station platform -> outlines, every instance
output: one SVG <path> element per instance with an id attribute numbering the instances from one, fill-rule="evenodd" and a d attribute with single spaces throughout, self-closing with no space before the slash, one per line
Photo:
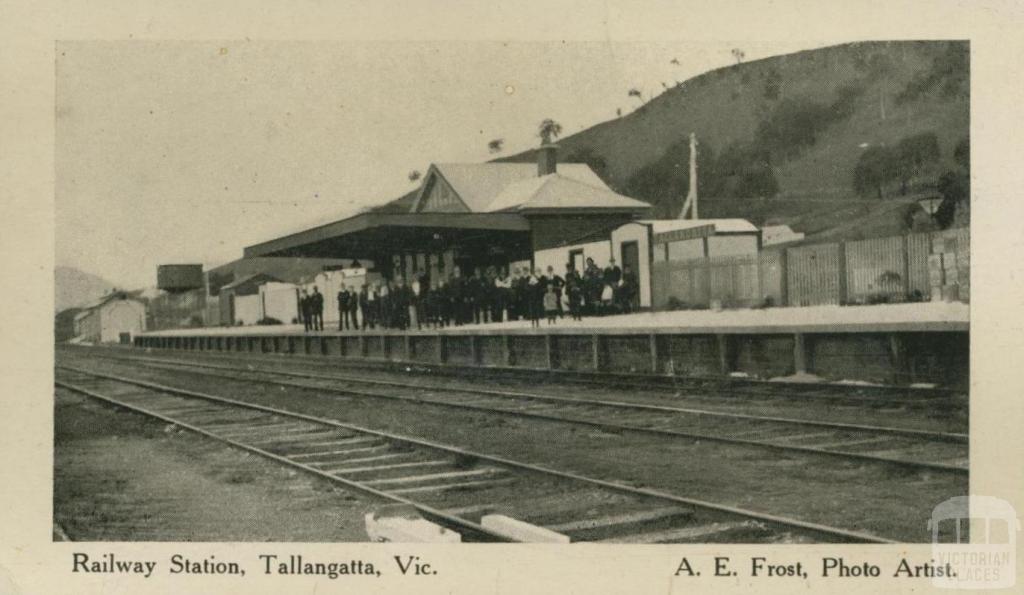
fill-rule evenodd
<path id="1" fill-rule="evenodd" d="M 909 304 L 841 307 L 833 306 L 747 310 L 657 312 L 559 321 L 532 329 L 528 320 L 409 331 L 381 330 L 306 332 L 298 325 L 182 329 L 147 333 L 133 338 L 134 347 L 156 350 L 210 351 L 419 364 L 428 366 L 483 367 L 552 371 L 572 371 L 683 376 L 741 376 L 766 379 L 809 375 L 829 381 L 850 381 L 894 385 L 925 384 L 960 388 L 967 387 L 969 374 L 969 306 L 958 303 L 917 303 Z"/>
<path id="2" fill-rule="evenodd" d="M 525 320 L 401 331 L 378 328 L 366 331 L 337 331 L 337 320 L 325 320 L 325 330 L 320 332 L 306 332 L 302 325 L 291 324 L 285 325 L 218 327 L 167 330 L 144 333 L 143 337 L 207 336 L 311 335 L 408 334 L 571 334 L 590 333 L 617 334 L 648 333 L 665 334 L 740 333 L 899 332 L 967 331 L 969 322 L 969 305 L 958 302 L 926 302 L 861 306 L 824 306 L 751 309 L 663 311 L 585 318 L 579 321 L 562 318 L 551 324 L 542 319 L 540 328 L 534 328 Z"/>

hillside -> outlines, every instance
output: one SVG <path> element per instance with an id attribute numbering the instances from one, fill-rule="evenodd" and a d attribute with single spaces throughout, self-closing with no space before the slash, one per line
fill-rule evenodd
<path id="1" fill-rule="evenodd" d="M 901 141 L 934 138 L 938 147 L 928 163 L 915 163 L 909 185 L 888 183 L 881 200 L 934 187 L 940 172 L 955 168 L 953 149 L 969 134 L 969 48 L 966 42 L 868 42 L 842 45 L 773 57 L 717 69 L 678 84 L 627 115 L 558 140 L 561 161 L 586 161 L 616 190 L 655 204 L 657 217 L 676 217 L 688 184 L 688 133 L 698 134 L 699 187 L 702 217 L 741 216 L 762 223 L 769 220 L 791 223 L 798 229 L 813 233 L 879 210 L 878 192 L 857 193 L 853 181 L 858 161 L 868 149 L 900 146 Z M 533 161 L 533 150 L 504 158 L 509 161 Z"/>
<path id="2" fill-rule="evenodd" d="M 72 307 L 80 306 L 99 298 L 114 288 L 113 284 L 95 275 L 81 271 L 73 267 L 57 266 L 55 270 L 55 311 L 59 312 Z"/>
<path id="3" fill-rule="evenodd" d="M 697 133 L 701 217 L 745 217 L 759 224 L 770 221 L 790 224 L 797 230 L 817 235 L 841 226 L 852 236 L 872 235 L 872 230 L 850 224 L 858 220 L 882 233 L 899 233 L 899 220 L 877 227 L 894 208 L 884 203 L 934 190 L 942 173 L 957 170 L 956 152 L 969 136 L 969 44 L 956 41 L 888 41 L 853 43 L 771 57 L 713 70 L 675 85 L 631 113 L 558 140 L 561 162 L 587 162 L 614 190 L 653 203 L 657 217 L 677 217 L 688 186 L 689 132 Z M 875 187 L 868 181 L 856 188 L 854 178 L 860 161 L 877 157 L 863 167 L 870 172 L 872 165 L 889 178 Z M 376 209 L 384 212 L 405 211 L 411 202 L 412 192 Z M 501 158 L 497 161 L 534 161 L 532 150 Z M 892 156 L 882 150 L 897 152 L 905 145 L 911 148 L 909 157 Z"/>

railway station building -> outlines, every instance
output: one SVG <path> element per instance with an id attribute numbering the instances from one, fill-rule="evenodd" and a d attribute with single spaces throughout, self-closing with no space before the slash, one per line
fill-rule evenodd
<path id="1" fill-rule="evenodd" d="M 376 271 L 389 278 L 426 273 L 433 283 L 450 278 L 457 266 L 464 276 L 489 267 L 508 270 L 520 266 L 534 266 L 536 253 L 602 239 L 607 242 L 613 229 L 649 213 L 650 204 L 613 192 L 586 164 L 556 162 L 556 145 L 546 145 L 538 151 L 538 163 L 435 163 L 429 167 L 407 213 L 367 212 L 245 248 L 244 258 L 281 257 L 351 258 L 374 263 Z M 557 270 L 564 272 L 564 259 Z"/>

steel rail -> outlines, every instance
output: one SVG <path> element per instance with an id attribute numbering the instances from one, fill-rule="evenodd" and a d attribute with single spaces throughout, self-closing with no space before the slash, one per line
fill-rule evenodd
<path id="1" fill-rule="evenodd" d="M 546 373 L 556 382 L 575 381 L 603 387 L 626 386 L 635 387 L 639 385 L 658 390 L 671 390 L 680 388 L 701 389 L 707 384 L 726 384 L 739 386 L 712 387 L 707 390 L 719 393 L 757 397 L 766 395 L 763 389 L 786 387 L 798 390 L 864 391 L 878 393 L 923 393 L 913 400 L 903 400 L 896 403 L 917 404 L 939 402 L 953 402 L 956 406 L 962 390 L 945 387 L 920 388 L 907 386 L 844 384 L 833 382 L 809 383 L 790 381 L 776 381 L 751 378 L 708 376 L 685 376 L 620 372 L 604 372 L 506 366 L 472 366 L 461 364 L 393 360 L 382 358 L 364 358 L 357 360 L 340 359 L 330 364 L 333 368 L 338 364 L 351 368 L 386 368 L 411 366 L 448 373 L 462 371 L 472 374 L 500 372 L 520 376 L 526 373 Z M 787 394 L 777 397 L 823 401 L 856 401 L 862 403 L 894 403 L 892 399 L 880 396 Z M 199 353 L 225 359 L 242 354 L 257 359 L 277 362 L 282 361 L 271 354 L 256 352 L 233 352 L 209 350 L 192 351 L 155 348 L 144 348 L 185 355 Z M 323 367 L 328 364 L 311 357 L 302 363 Z M 118 358 L 118 356 L 107 355 L 102 357 Z"/>
<path id="2" fill-rule="evenodd" d="M 632 495 L 667 501 L 762 522 L 769 525 L 838 539 L 842 541 L 868 543 L 900 543 L 890 539 L 857 531 L 853 531 L 778 515 L 769 514 L 683 496 L 648 488 L 639 488 L 613 481 L 595 478 L 493 455 L 475 452 L 459 447 L 378 430 L 272 407 L 265 406 L 214 395 L 162 385 L 155 383 L 93 372 L 58 364 L 56 368 L 84 375 L 142 387 L 160 392 L 210 401 L 279 415 L 335 427 L 462 456 L 491 462 L 499 465 L 602 487 Z M 104 400 L 125 406 L 114 400 L 100 396 Z M 243 449 L 258 451 L 239 443 Z M 163 418 L 170 423 L 180 423 L 168 418 Z M 269 453 L 275 459 L 280 456 Z"/>
<path id="3" fill-rule="evenodd" d="M 946 464 L 893 458 L 864 453 L 824 449 L 816 447 L 774 443 L 749 439 L 697 432 L 651 428 L 640 426 L 567 417 L 536 412 L 511 410 L 474 404 L 452 402 L 427 398 L 367 392 L 349 388 L 311 386 L 289 381 L 272 379 L 260 380 L 249 378 L 229 378 L 240 382 L 263 382 L 306 390 L 325 391 L 337 394 L 417 403 L 450 408 L 581 425 L 598 429 L 656 435 L 666 437 L 704 440 L 757 448 L 850 460 L 854 460 L 963 475 L 969 474 L 969 468 Z M 229 377 L 211 372 L 202 371 L 203 368 L 225 369 L 211 364 L 187 363 L 173 363 L 169 366 L 200 368 L 192 373 L 224 378 Z M 299 373 L 241 369 L 235 368 L 234 372 L 265 374 L 281 374 L 291 376 L 307 377 Z M 601 404 L 575 399 L 566 399 L 580 405 Z M 147 364 L 159 368 L 168 363 Z M 850 428 L 829 428 L 843 431 Z M 426 387 L 407 387 L 421 389 Z"/>
<path id="4" fill-rule="evenodd" d="M 481 525 L 400 496 L 385 492 L 364 484 L 333 475 L 316 468 L 254 446 L 235 440 L 163 414 L 105 396 L 86 388 L 55 379 L 55 385 L 80 394 L 172 424 L 190 431 L 295 468 L 360 492 L 397 503 L 412 506 L 422 513 L 445 521 L 451 524 L 491 538 L 496 541 L 513 541 L 507 537 L 489 530 Z M 110 377 L 109 380 L 134 384 L 130 381 Z M 155 387 L 148 387 L 161 392 L 173 392 L 168 390 L 159 389 Z M 282 411 L 274 413 L 281 415 L 292 415 Z M 78 373 L 96 375 L 78 370 L 72 370 Z M 229 403 L 236 406 L 242 403 Z M 313 421 L 312 417 L 305 421 Z M 196 397 L 199 395 L 186 395 Z"/>
<path id="5" fill-rule="evenodd" d="M 631 402 L 556 396 L 536 393 L 479 388 L 422 385 L 394 380 L 383 380 L 344 375 L 328 375 L 311 373 L 261 369 L 257 373 L 312 379 L 348 381 L 374 385 L 398 387 L 421 390 L 443 391 L 555 402 L 569 404 L 586 405 L 674 413 L 683 413 L 714 417 L 759 421 L 843 430 L 864 431 L 929 439 L 946 442 L 968 443 L 969 436 L 963 433 L 941 432 L 908 428 L 839 422 L 832 422 L 772 416 L 767 416 Z M 226 365 L 178 361 L 148 357 L 129 357 L 122 360 L 157 363 L 163 365 L 182 366 L 243 372 L 254 372 L 246 368 Z"/>

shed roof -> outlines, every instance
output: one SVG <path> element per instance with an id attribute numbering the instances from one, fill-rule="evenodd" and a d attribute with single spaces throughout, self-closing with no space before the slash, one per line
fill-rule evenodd
<path id="1" fill-rule="evenodd" d="M 140 300 L 133 297 L 122 291 L 114 291 L 116 292 L 109 293 L 86 304 L 79 307 L 83 310 L 75 317 L 76 320 L 87 315 L 91 311 L 96 309 L 113 300 L 121 300 L 132 301 L 142 303 Z"/>
<path id="2" fill-rule="evenodd" d="M 244 276 L 232 282 L 221 287 L 221 290 L 230 290 L 256 282 L 275 282 L 279 281 L 278 279 L 265 273 L 256 273 Z"/>
<path id="3" fill-rule="evenodd" d="M 705 226 L 713 226 L 714 232 L 723 233 L 756 233 L 759 229 L 747 220 L 736 218 L 728 219 L 676 219 L 654 220 L 641 220 L 637 222 L 650 225 L 654 233 L 662 233 L 697 228 Z"/>
<path id="4" fill-rule="evenodd" d="M 490 212 L 513 210 L 523 211 L 545 209 L 608 209 L 640 211 L 650 209 L 650 204 L 615 193 L 602 183 L 598 186 L 565 175 L 560 172 L 538 177 L 536 176 L 512 183 L 501 192 L 487 208 Z"/>

